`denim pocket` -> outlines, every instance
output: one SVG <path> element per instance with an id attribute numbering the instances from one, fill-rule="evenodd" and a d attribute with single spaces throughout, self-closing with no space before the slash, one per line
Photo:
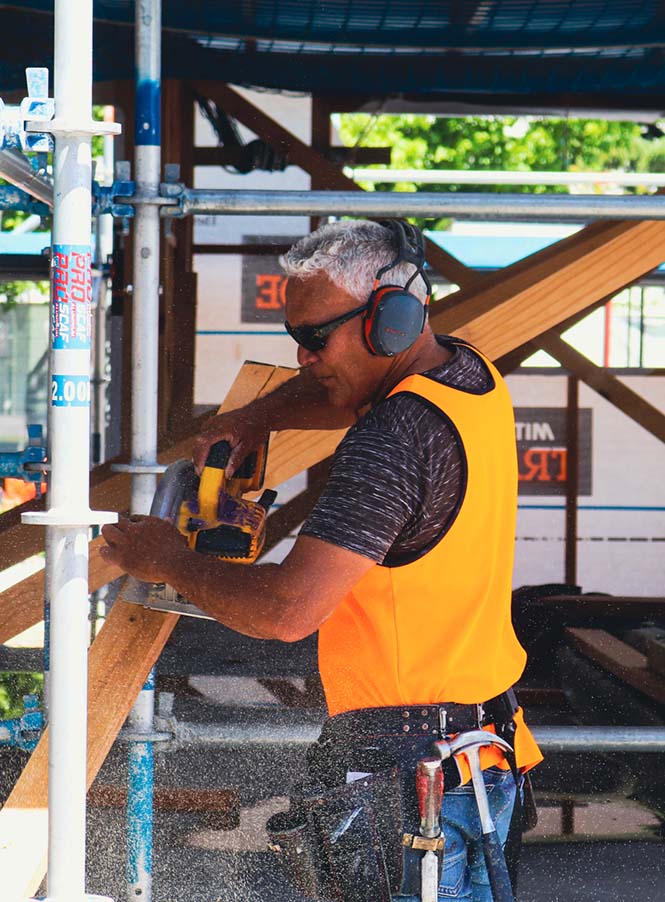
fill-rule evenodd
<path id="1" fill-rule="evenodd" d="M 461 836 L 450 836 L 450 830 L 446 837 L 446 844 L 443 863 L 443 869 L 438 890 L 439 897 L 449 899 L 459 899 L 469 895 L 471 891 L 470 876 L 468 865 L 466 846 Z"/>

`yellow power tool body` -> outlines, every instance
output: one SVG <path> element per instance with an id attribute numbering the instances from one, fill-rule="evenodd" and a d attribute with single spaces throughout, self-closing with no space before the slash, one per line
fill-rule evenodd
<path id="1" fill-rule="evenodd" d="M 268 443 L 246 458 L 231 478 L 225 472 L 231 450 L 228 442 L 219 442 L 211 447 L 203 470 L 199 479 L 191 461 L 179 460 L 169 466 L 160 480 L 151 508 L 150 514 L 172 522 L 186 538 L 190 548 L 196 552 L 213 555 L 228 562 L 250 564 L 258 558 L 264 545 L 267 513 L 276 497 L 276 491 L 265 490 L 258 501 L 242 498 L 243 493 L 259 491 L 263 486 Z M 154 609 L 205 618 L 210 617 L 165 584 L 143 583 L 129 576 L 120 594 L 122 600 Z"/>
<path id="2" fill-rule="evenodd" d="M 227 477 L 225 471 L 231 451 L 229 443 L 221 441 L 211 447 L 195 493 L 184 499 L 174 522 L 181 533 L 186 536 L 191 549 L 237 563 L 250 564 L 256 560 L 263 548 L 267 513 L 276 496 L 276 492 L 266 489 L 258 501 L 242 498 L 243 493 L 260 491 L 263 484 L 267 454 L 267 444 L 246 458 L 232 477 Z"/>

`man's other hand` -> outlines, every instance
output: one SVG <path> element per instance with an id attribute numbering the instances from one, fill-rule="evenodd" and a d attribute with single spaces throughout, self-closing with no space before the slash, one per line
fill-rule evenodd
<path id="1" fill-rule="evenodd" d="M 251 452 L 260 448 L 269 437 L 269 429 L 255 421 L 245 408 L 214 416 L 207 421 L 201 433 L 195 440 L 192 457 L 196 471 L 200 476 L 206 461 L 210 447 L 220 441 L 227 441 L 231 447 L 231 452 L 226 469 L 227 475 L 232 476 L 243 461 Z"/>
<path id="2" fill-rule="evenodd" d="M 103 559 L 116 565 L 139 580 L 150 582 L 168 581 L 168 573 L 187 549 L 186 540 L 171 523 L 156 517 L 134 515 L 129 518 L 121 518 L 117 523 L 104 526 L 101 532 L 108 546 L 100 548 L 100 554 Z"/>

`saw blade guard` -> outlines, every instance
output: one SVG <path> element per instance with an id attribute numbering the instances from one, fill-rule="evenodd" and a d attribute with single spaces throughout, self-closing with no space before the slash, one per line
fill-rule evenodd
<path id="1" fill-rule="evenodd" d="M 182 459 L 173 463 L 167 468 L 158 484 L 150 510 L 150 514 L 177 525 L 181 507 L 186 499 L 196 495 L 199 483 L 199 478 L 195 471 L 194 465 L 191 460 Z"/>

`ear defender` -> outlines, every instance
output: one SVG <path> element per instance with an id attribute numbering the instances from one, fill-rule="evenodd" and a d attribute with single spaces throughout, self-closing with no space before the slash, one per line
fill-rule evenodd
<path id="1" fill-rule="evenodd" d="M 367 345 L 372 353 L 379 356 L 393 356 L 409 348 L 423 331 L 427 314 L 427 308 L 418 298 L 403 287 L 383 285 L 372 292 L 364 320 L 364 334 Z"/>
<path id="2" fill-rule="evenodd" d="M 419 229 L 401 220 L 385 220 L 380 223 L 391 231 L 397 243 L 397 257 L 377 272 L 373 289 L 368 301 L 363 323 L 365 341 L 371 353 L 378 356 L 393 357 L 412 346 L 423 330 L 426 322 L 431 290 L 430 282 L 424 272 L 425 260 L 424 239 Z M 417 268 L 405 286 L 379 285 L 382 275 L 404 262 L 410 262 Z M 424 303 L 407 289 L 419 275 L 427 287 L 427 296 Z"/>

